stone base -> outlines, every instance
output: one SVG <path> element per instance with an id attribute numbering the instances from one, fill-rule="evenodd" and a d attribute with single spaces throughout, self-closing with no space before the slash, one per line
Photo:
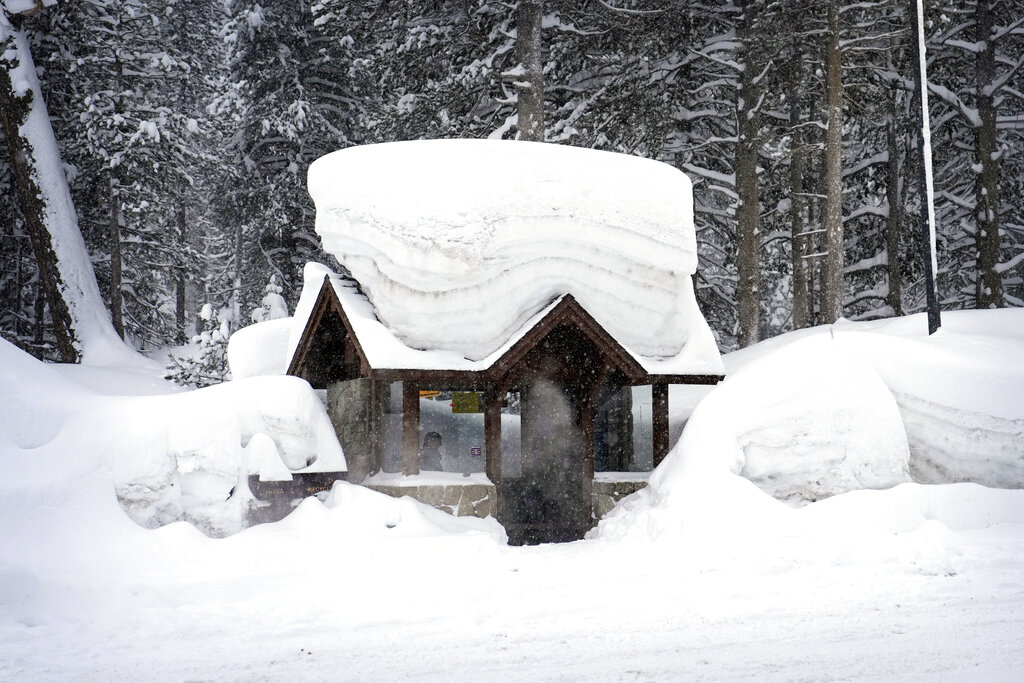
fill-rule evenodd
<path id="1" fill-rule="evenodd" d="M 405 477 L 396 477 L 397 481 L 362 484 L 368 488 L 396 498 L 407 496 L 455 516 L 472 516 L 480 518 L 497 515 L 497 494 L 494 484 L 476 482 L 415 484 L 411 477 L 407 486 Z M 293 503 L 322 491 L 329 491 L 334 481 L 346 479 L 346 473 L 318 473 L 314 474 L 293 475 L 293 481 L 277 482 L 261 482 L 254 475 L 249 481 L 251 491 L 260 502 L 259 507 L 250 514 L 250 524 L 280 520 L 293 509 Z M 599 477 L 594 480 L 592 489 L 593 517 L 595 523 L 611 510 L 619 500 L 647 486 L 646 480 L 603 480 Z"/>
<path id="2" fill-rule="evenodd" d="M 647 486 L 647 482 L 642 480 L 603 481 L 596 478 L 593 483 L 592 495 L 593 509 L 593 516 L 595 521 L 599 520 L 610 511 L 619 500 Z"/>
<path id="3" fill-rule="evenodd" d="M 393 497 L 408 496 L 418 501 L 457 516 L 471 516 L 482 518 L 495 515 L 496 490 L 492 484 L 443 485 L 440 484 L 409 486 L 378 484 L 364 484 L 368 488 Z"/>
<path id="4" fill-rule="evenodd" d="M 260 481 L 258 475 L 251 475 L 248 481 L 250 490 L 256 499 L 263 501 L 274 501 L 300 499 L 326 491 L 330 491 L 335 481 L 344 481 L 347 477 L 347 472 L 325 472 L 323 473 L 293 473 L 291 480 L 281 481 Z"/>

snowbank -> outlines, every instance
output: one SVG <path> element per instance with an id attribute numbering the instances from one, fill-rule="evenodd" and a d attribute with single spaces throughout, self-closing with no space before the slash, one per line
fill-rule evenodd
<path id="1" fill-rule="evenodd" d="M 63 377 L 54 367 L 42 364 L 6 342 L 0 341 L 0 446 L 8 469 L 3 478 L 12 486 L 57 477 L 83 476 L 92 468 L 102 468 L 127 513 L 140 525 L 151 528 L 185 518 L 210 535 L 224 535 L 243 529 L 250 495 L 244 478 L 255 468 L 248 458 L 249 445 L 255 436 L 261 462 L 266 462 L 268 448 L 289 470 L 318 471 L 344 471 L 347 467 L 332 426 L 317 396 L 304 381 L 289 377 L 269 377 L 237 381 L 190 392 L 148 396 L 103 396 Z M 70 471 L 38 467 L 41 454 L 51 453 L 63 463 L 64 452 L 82 458 Z M 43 485 L 39 493 L 50 502 L 64 495 Z"/>
<path id="2" fill-rule="evenodd" d="M 690 457 L 678 447 L 652 478 L 652 486 L 626 499 L 603 521 L 595 542 L 508 548 L 494 519 L 455 518 L 407 499 L 395 499 L 339 481 L 323 499 L 305 499 L 288 518 L 213 540 L 182 521 L 147 531 L 128 519 L 113 496 L 115 466 L 124 458 L 163 466 L 172 444 L 203 448 L 213 420 L 244 392 L 262 410 L 261 393 L 287 393 L 286 383 L 236 382 L 238 389 L 202 390 L 171 396 L 104 396 L 90 389 L 99 371 L 70 378 L 0 342 L 0 678 L 19 680 L 331 680 L 342 670 L 352 679 L 450 679 L 455 650 L 481 679 L 544 680 L 559 668 L 592 680 L 636 678 L 638 661 L 649 679 L 880 679 L 929 678 L 1020 680 L 1023 629 L 1024 491 L 960 484 L 852 491 L 795 509 L 772 498 L 729 466 L 754 461 L 739 443 L 748 430 L 761 444 L 771 426 L 762 409 L 782 419 L 787 411 L 856 409 L 866 419 L 891 417 L 890 402 L 873 410 L 863 403 L 880 397 L 878 378 L 955 411 L 965 407 L 949 397 L 999 392 L 986 382 L 1009 376 L 1009 389 L 1022 370 L 1010 351 L 971 372 L 968 382 L 945 396 L 913 362 L 923 344 L 947 349 L 949 342 L 912 333 L 904 350 L 895 331 L 838 325 L 836 348 L 828 348 L 828 328 L 800 335 L 808 343 L 786 350 L 791 339 L 732 358 L 734 387 L 749 410 L 725 426 L 736 440 L 707 440 L 723 457 Z M 255 429 L 245 450 L 289 451 L 264 415 L 221 426 L 229 435 L 223 446 L 237 448 L 245 432 Z M 999 331 L 987 313 L 950 318 L 946 336 L 1018 337 Z M 716 424 L 729 400 L 715 399 L 702 404 L 686 431 Z M 1001 395 L 1001 419 L 1014 420 L 1016 392 Z M 835 396 L 836 383 L 855 381 L 855 397 Z M 867 376 L 853 379 L 833 367 L 851 362 Z M 870 339 L 892 354 L 884 368 Z M 816 366 L 824 376 L 820 388 L 808 379 Z M 804 389 L 829 405 L 810 407 Z M 806 355 L 803 374 L 787 374 Z"/>
<path id="3" fill-rule="evenodd" d="M 966 500 L 985 500 L 977 509 L 996 503 L 993 519 L 1016 522 L 1024 512 L 1024 491 L 980 493 L 978 487 L 897 487 L 895 493 L 866 498 L 859 489 L 885 489 L 911 480 L 920 484 L 953 484 L 964 482 L 1016 489 L 1024 488 L 1024 310 L 945 312 L 943 330 L 928 337 L 924 315 L 869 323 L 844 322 L 782 336 L 724 357 L 729 376 L 695 408 L 675 449 L 650 478 L 650 487 L 627 499 L 600 524 L 596 537 L 646 537 L 684 528 L 763 528 L 773 524 L 790 525 L 786 507 L 774 499 L 798 505 L 832 496 L 845 501 L 860 500 L 894 506 L 880 517 L 887 529 L 905 529 L 904 520 L 936 519 L 936 510 L 967 509 Z M 818 503 L 804 509 L 827 510 L 840 503 Z M 807 518 L 826 514 L 807 511 Z"/>
<path id="4" fill-rule="evenodd" d="M 679 448 L 686 456 L 685 468 L 723 466 L 753 482 L 777 499 L 801 504 L 850 490 L 889 487 L 908 480 L 909 450 L 898 406 L 883 381 L 861 356 L 821 336 L 790 344 L 757 360 L 729 377 L 697 406 L 683 434 Z M 651 480 L 668 491 L 676 478 L 688 475 L 676 472 L 685 458 L 667 460 Z"/>
<path id="5" fill-rule="evenodd" d="M 282 317 L 253 324 L 240 329 L 231 335 L 228 341 L 227 358 L 233 380 L 265 375 L 282 375 L 286 373 L 292 349 L 288 344 L 296 323 L 293 317 Z"/>
<path id="6" fill-rule="evenodd" d="M 676 357 L 686 345 L 699 346 L 688 372 L 716 372 L 721 368 L 714 342 L 694 300 L 690 278 L 696 267 L 691 185 L 683 173 L 665 164 L 630 156 L 548 144 L 487 140 L 435 140 L 352 147 L 323 157 L 310 165 L 309 188 L 317 207 L 317 230 L 326 249 L 348 268 L 372 304 L 378 319 L 408 347 L 451 351 L 470 360 L 480 360 L 495 352 L 507 339 L 558 296 L 569 292 L 626 347 L 643 357 Z"/>

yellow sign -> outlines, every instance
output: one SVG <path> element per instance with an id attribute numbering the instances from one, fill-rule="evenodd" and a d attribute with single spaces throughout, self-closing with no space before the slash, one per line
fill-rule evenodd
<path id="1" fill-rule="evenodd" d="M 440 396 L 441 392 L 436 390 L 420 390 L 418 395 L 422 398 L 435 398 Z"/>
<path id="2" fill-rule="evenodd" d="M 476 392 L 453 392 L 452 413 L 479 413 L 483 412 L 480 400 L 480 394 Z"/>

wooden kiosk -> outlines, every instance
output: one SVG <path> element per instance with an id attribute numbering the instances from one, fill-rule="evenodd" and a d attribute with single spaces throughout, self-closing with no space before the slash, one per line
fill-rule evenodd
<path id="1" fill-rule="evenodd" d="M 549 305 L 494 361 L 478 369 L 374 368 L 331 277 L 326 276 L 287 372 L 329 392 L 329 403 L 344 403 L 338 436 L 349 462 L 349 481 L 359 481 L 382 470 L 382 430 L 384 402 L 395 383 L 402 383 L 402 473 L 407 476 L 420 474 L 420 389 L 436 387 L 483 394 L 486 475 L 495 488 L 491 509 L 507 530 L 512 544 L 577 540 L 595 524 L 592 502 L 595 442 L 595 404 L 599 394 L 634 385 L 651 385 L 653 400 L 653 466 L 659 464 L 669 451 L 668 384 L 715 384 L 721 375 L 652 375 L 568 293 Z M 501 448 L 501 412 L 510 392 L 519 392 L 522 424 L 522 465 L 517 477 L 503 472 Z"/>
<path id="2" fill-rule="evenodd" d="M 466 139 L 414 141 L 352 147 L 321 157 L 309 169 L 309 189 L 317 207 L 316 228 L 325 248 L 347 271 L 344 278 L 316 264 L 307 265 L 304 289 L 296 313 L 288 372 L 327 392 L 328 409 L 349 465 L 348 480 L 394 495 L 407 495 L 458 514 L 496 515 L 514 544 L 579 539 L 616 498 L 645 484 L 645 475 L 669 453 L 669 384 L 716 384 L 723 366 L 714 338 L 698 307 L 692 279 L 698 263 L 691 184 L 684 174 L 667 164 L 632 156 L 553 144 Z M 421 392 L 453 398 L 452 425 L 456 394 L 474 399 L 472 468 L 442 466 L 424 439 L 438 441 L 424 425 L 443 419 Z M 643 461 L 636 460 L 632 427 L 635 395 L 643 397 Z"/>

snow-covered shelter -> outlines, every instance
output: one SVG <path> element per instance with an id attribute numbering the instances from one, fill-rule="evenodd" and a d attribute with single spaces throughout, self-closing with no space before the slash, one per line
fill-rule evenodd
<path id="1" fill-rule="evenodd" d="M 316 227 L 325 247 L 352 275 L 344 278 L 320 266 L 307 266 L 307 283 L 295 317 L 306 324 L 295 339 L 288 372 L 328 391 L 328 406 L 348 461 L 349 477 L 401 495 L 416 487 L 442 487 L 424 497 L 463 514 L 495 513 L 514 542 L 578 539 L 594 522 L 595 469 L 624 473 L 606 480 L 630 481 L 629 472 L 655 467 L 668 452 L 668 384 L 715 384 L 724 372 L 714 339 L 696 303 L 691 280 L 697 264 L 691 186 L 685 175 L 668 165 L 631 156 L 548 144 L 483 140 L 437 140 L 353 147 L 325 156 L 310 166 L 309 187 L 317 208 Z M 444 398 L 441 408 L 477 419 L 478 433 L 451 445 L 466 429 L 452 426 L 446 462 L 468 477 L 421 473 L 421 445 L 439 406 L 428 397 Z M 650 423 L 649 457 L 637 457 L 635 421 Z M 647 387 L 649 414 L 637 413 L 635 387 Z M 452 487 L 475 490 L 461 499 Z"/>

